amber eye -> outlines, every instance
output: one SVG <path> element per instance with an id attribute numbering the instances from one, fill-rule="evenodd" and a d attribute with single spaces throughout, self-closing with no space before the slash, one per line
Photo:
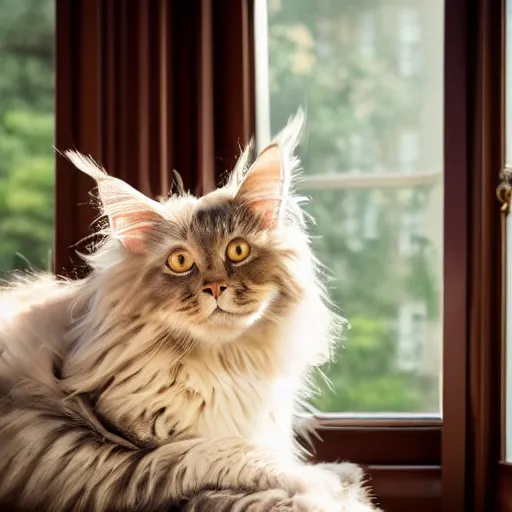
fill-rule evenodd
<path id="1" fill-rule="evenodd" d="M 249 256 L 250 252 L 250 247 L 248 243 L 240 239 L 238 239 L 233 241 L 228 245 L 226 253 L 228 258 L 234 262 L 240 262 L 244 260 Z"/>
<path id="2" fill-rule="evenodd" d="M 183 249 L 177 249 L 168 257 L 167 264 L 171 271 L 178 273 L 182 273 L 186 272 L 191 269 L 194 263 L 194 260 L 191 254 L 187 251 Z"/>

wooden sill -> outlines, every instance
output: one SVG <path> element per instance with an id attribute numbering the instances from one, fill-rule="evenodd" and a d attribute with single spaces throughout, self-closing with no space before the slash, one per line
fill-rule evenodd
<path id="1" fill-rule="evenodd" d="M 375 496 L 375 501 L 385 512 L 441 512 L 441 442 L 442 422 L 440 418 L 412 416 L 394 417 L 375 416 L 363 417 L 326 415 L 312 419 L 320 439 L 315 440 L 315 461 L 327 461 L 331 462 L 345 460 L 357 463 L 363 466 L 369 476 L 369 483 Z"/>
<path id="2" fill-rule="evenodd" d="M 346 460 L 368 465 L 387 466 L 438 466 L 441 462 L 441 439 L 442 423 L 440 419 L 415 418 L 411 417 L 402 419 L 390 418 L 373 418 L 362 419 L 335 417 L 314 418 L 319 439 L 314 440 L 315 453 L 314 460 L 319 461 L 329 461 Z"/>

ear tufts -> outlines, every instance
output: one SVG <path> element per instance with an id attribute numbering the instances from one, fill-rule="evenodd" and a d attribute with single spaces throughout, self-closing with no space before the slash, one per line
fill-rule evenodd
<path id="1" fill-rule="evenodd" d="M 89 155 L 85 155 L 75 150 L 66 150 L 63 154 L 71 163 L 81 171 L 94 179 L 98 182 L 104 179 L 109 177 L 105 169 L 98 165 L 93 158 Z"/>
<path id="2" fill-rule="evenodd" d="M 120 179 L 111 176 L 90 157 L 73 150 L 69 150 L 63 153 L 78 169 L 96 180 L 99 194 L 103 207 L 103 213 L 108 216 L 112 233 L 129 252 L 142 253 L 146 251 L 146 235 L 156 222 L 161 221 L 164 217 L 163 205 L 147 197 Z"/>
<path id="3" fill-rule="evenodd" d="M 237 163 L 231 179 L 230 184 L 239 184 L 235 199 L 247 204 L 254 211 L 263 218 L 265 227 L 272 229 L 279 225 L 284 215 L 287 201 L 291 192 L 292 181 L 300 166 L 300 162 L 294 152 L 301 138 L 305 119 L 303 110 L 299 109 L 296 115 L 290 119 L 286 127 L 278 135 L 273 142 L 262 150 L 252 166 L 247 171 L 244 177 L 242 173 L 250 148 L 246 148 L 241 158 L 241 164 Z"/>

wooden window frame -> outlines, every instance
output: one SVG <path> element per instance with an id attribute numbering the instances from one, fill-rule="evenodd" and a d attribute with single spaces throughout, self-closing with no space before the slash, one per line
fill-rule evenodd
<path id="1" fill-rule="evenodd" d="M 500 341 L 502 277 L 500 262 L 499 207 L 493 197 L 503 156 L 504 0 L 445 0 L 444 159 L 444 288 L 443 419 L 414 417 L 404 419 L 321 416 L 314 418 L 324 443 L 317 443 L 316 460 L 348 459 L 364 464 L 372 478 L 371 485 L 386 511 L 445 512 L 492 510 L 497 498 L 502 510 L 512 510 L 512 469 L 499 462 L 502 390 L 499 378 L 503 347 Z M 171 188 L 174 167 L 183 175 L 186 187 L 198 193 L 207 192 L 231 168 L 240 146 L 248 142 L 255 130 L 253 0 L 188 0 L 182 3 L 165 0 L 56 0 L 56 145 L 60 150 L 72 147 L 91 154 L 111 172 L 148 194 L 164 194 Z M 87 206 L 92 180 L 73 170 L 63 158 L 56 159 L 56 227 L 54 268 L 58 274 L 82 275 L 74 270 L 76 243 L 88 234 L 95 213 Z"/>
<path id="2" fill-rule="evenodd" d="M 508 169 L 509 176 L 499 186 L 505 185 L 505 197 L 498 194 L 500 200 L 506 200 L 508 204 L 508 210 L 502 210 L 500 246 L 501 254 L 501 268 L 500 311 L 501 325 L 498 363 L 499 365 L 499 382 L 494 382 L 498 389 L 499 403 L 494 406 L 500 410 L 499 420 L 498 439 L 495 443 L 491 461 L 493 474 L 495 476 L 496 508 L 497 512 L 512 512 L 512 462 L 506 460 L 506 383 L 507 328 L 506 309 L 507 298 L 506 293 L 507 286 L 506 281 L 510 279 L 509 270 L 507 266 L 507 247 L 506 224 L 507 215 L 511 215 L 510 208 L 510 199 L 512 192 L 512 180 Z M 501 169 L 505 171 L 506 165 L 506 144 L 512 144 L 511 140 L 506 140 L 506 103 L 512 101 L 512 97 L 506 94 L 512 88 L 512 84 L 506 82 L 506 31 L 512 28 L 506 26 L 506 8 L 507 0 L 501 0 L 501 36 L 500 45 L 501 49 L 500 58 L 496 65 L 501 71 L 500 75 L 501 85 L 501 120 L 499 141 L 500 145 Z"/>

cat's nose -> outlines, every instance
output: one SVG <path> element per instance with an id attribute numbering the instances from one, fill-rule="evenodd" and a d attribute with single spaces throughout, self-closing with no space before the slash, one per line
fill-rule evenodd
<path id="1" fill-rule="evenodd" d="M 223 283 L 209 283 L 202 288 L 202 291 L 211 295 L 215 298 L 217 299 L 227 288 L 227 286 Z"/>

